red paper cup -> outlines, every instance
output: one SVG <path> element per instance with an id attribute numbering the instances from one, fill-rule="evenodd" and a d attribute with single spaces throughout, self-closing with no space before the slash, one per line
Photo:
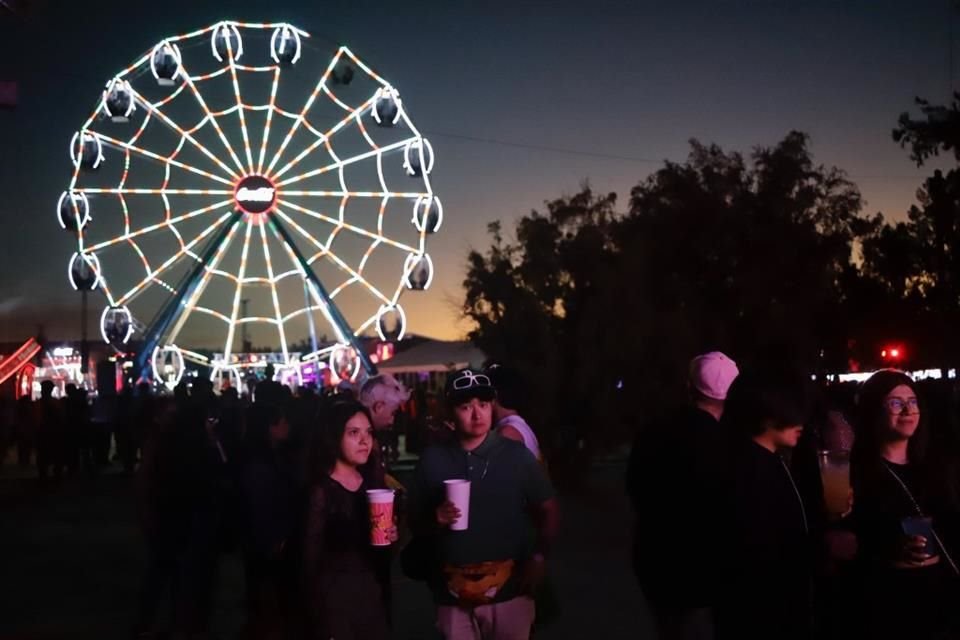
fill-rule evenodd
<path id="1" fill-rule="evenodd" d="M 388 546 L 391 544 L 386 532 L 394 526 L 393 519 L 394 491 L 386 489 L 367 490 L 371 529 L 371 544 L 375 546 Z"/>

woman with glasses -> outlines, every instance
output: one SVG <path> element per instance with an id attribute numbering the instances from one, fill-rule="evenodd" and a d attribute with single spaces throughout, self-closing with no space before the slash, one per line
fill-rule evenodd
<path id="1" fill-rule="evenodd" d="M 947 527 L 959 514 L 955 476 L 948 471 L 947 457 L 932 454 L 926 447 L 929 435 L 916 385 L 910 377 L 899 371 L 885 370 L 876 373 L 865 382 L 858 395 L 851 473 L 854 496 L 853 521 L 859 544 L 858 559 L 863 599 L 863 627 L 874 638 L 927 638 L 954 637 L 957 575 Z"/>

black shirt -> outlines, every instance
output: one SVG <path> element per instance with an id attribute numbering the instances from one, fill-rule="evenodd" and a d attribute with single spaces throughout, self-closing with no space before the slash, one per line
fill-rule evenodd
<path id="1" fill-rule="evenodd" d="M 627 476 L 627 490 L 636 512 L 634 568 L 646 596 L 653 604 L 682 608 L 707 606 L 713 602 L 718 558 L 723 551 L 716 547 L 717 537 L 712 535 L 721 519 L 726 443 L 719 422 L 710 414 L 694 407 L 686 407 L 665 420 L 648 428 L 638 439 L 632 451 Z"/>
<path id="2" fill-rule="evenodd" d="M 718 614 L 718 638 L 761 638 L 780 639 L 809 637 L 812 611 L 812 564 L 813 552 L 805 505 L 783 458 L 752 441 L 735 447 L 732 459 L 727 525 L 725 531 L 727 554 L 724 574 L 729 583 L 724 589 L 722 605 Z"/>

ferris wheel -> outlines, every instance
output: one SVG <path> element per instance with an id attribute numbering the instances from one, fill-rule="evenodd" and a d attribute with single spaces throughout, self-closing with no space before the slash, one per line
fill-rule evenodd
<path id="1" fill-rule="evenodd" d="M 323 359 L 342 377 L 355 377 L 361 368 L 376 371 L 357 337 L 374 328 L 382 339 L 402 339 L 407 317 L 399 301 L 403 291 L 428 289 L 434 273 L 425 240 L 442 226 L 443 206 L 432 190 L 433 149 L 412 122 L 397 89 L 342 46 L 329 58 L 308 46 L 310 34 L 289 24 L 226 22 L 163 40 L 105 83 L 94 110 L 69 141 L 73 173 L 56 206 L 60 226 L 75 234 L 77 244 L 67 270 L 73 288 L 101 291 L 107 300 L 99 321 L 103 339 L 122 352 L 137 342 L 136 372 L 177 383 L 188 359 L 209 365 L 215 372 L 239 378 L 241 341 L 249 329 L 262 342 L 279 346 L 282 367 L 299 370 L 300 362 Z M 307 334 L 313 338 L 308 353 L 293 353 L 290 341 Z M 317 332 L 332 338 L 318 345 Z"/>

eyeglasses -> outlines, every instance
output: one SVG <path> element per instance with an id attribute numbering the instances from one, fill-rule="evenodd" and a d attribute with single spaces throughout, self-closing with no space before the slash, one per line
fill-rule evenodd
<path id="1" fill-rule="evenodd" d="M 919 405 L 917 397 L 903 398 L 898 398 L 897 397 L 885 399 L 885 404 L 890 412 L 896 414 L 901 414 L 906 410 L 910 413 L 919 413 Z"/>
<path id="2" fill-rule="evenodd" d="M 475 386 L 481 386 L 488 387 L 492 386 L 490 379 L 487 375 L 481 374 L 476 374 L 471 371 L 463 371 L 458 378 L 454 379 L 452 385 L 454 390 L 463 390 L 471 388 Z"/>

